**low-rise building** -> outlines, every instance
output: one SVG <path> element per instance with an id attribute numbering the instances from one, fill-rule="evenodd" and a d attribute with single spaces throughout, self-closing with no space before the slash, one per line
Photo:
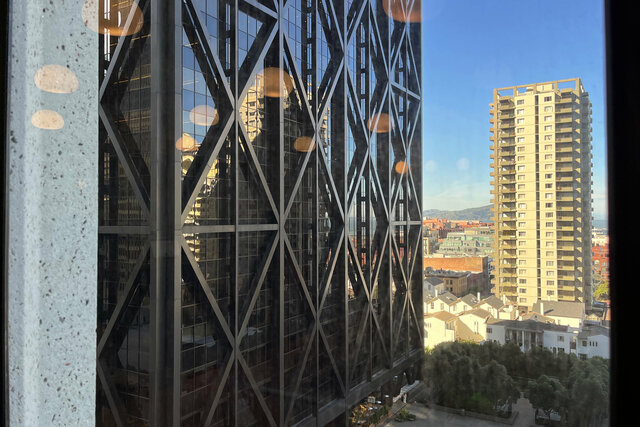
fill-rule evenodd
<path id="1" fill-rule="evenodd" d="M 505 320 L 515 320 L 518 314 L 517 307 L 505 297 L 501 299 L 491 294 L 490 296 L 480 301 L 474 308 L 480 308 L 489 312 L 493 318 Z"/>
<path id="2" fill-rule="evenodd" d="M 424 314 L 432 314 L 441 311 L 451 312 L 451 307 L 458 298 L 454 295 L 449 292 L 440 293 L 436 291 L 435 297 L 429 299 L 424 301 Z"/>
<path id="3" fill-rule="evenodd" d="M 445 292 L 443 280 L 436 277 L 426 277 L 424 280 L 423 292 L 423 296 L 425 300 L 435 297 L 436 293 L 441 293 Z"/>
<path id="4" fill-rule="evenodd" d="M 425 273 L 426 277 L 430 278 L 434 277 L 442 280 L 444 284 L 444 289 L 449 292 L 457 296 L 463 296 L 468 292 L 469 288 L 468 284 L 471 273 L 469 272 L 462 272 L 447 270 L 436 270 L 428 268 Z"/>
<path id="5" fill-rule="evenodd" d="M 534 303 L 531 311 L 538 313 L 554 320 L 557 325 L 565 325 L 577 330 L 581 328 L 585 320 L 585 316 L 586 316 L 584 303 L 579 302 L 557 301 L 539 301 Z"/>
<path id="6" fill-rule="evenodd" d="M 458 319 L 462 322 L 475 334 L 479 335 L 482 341 L 487 340 L 487 322 L 492 318 L 491 314 L 487 311 L 479 308 L 476 308 L 458 315 Z"/>
<path id="7" fill-rule="evenodd" d="M 442 271 L 461 272 L 470 273 L 467 277 L 467 290 L 473 290 L 483 292 L 488 292 L 490 284 L 490 265 L 488 256 L 452 256 L 439 254 L 424 256 L 424 267 L 427 272 L 431 270 L 436 271 Z"/>
<path id="8" fill-rule="evenodd" d="M 424 315 L 424 344 L 425 348 L 433 348 L 443 342 L 453 342 L 455 339 L 455 334 L 454 325 L 456 316 L 448 312 L 442 311 Z"/>
<path id="9" fill-rule="evenodd" d="M 555 353 L 560 352 L 570 353 L 571 349 L 571 344 L 574 340 L 575 334 L 565 325 L 560 325 L 532 320 L 506 320 L 488 319 L 486 329 L 486 340 L 497 342 L 501 344 L 512 342 L 516 343 L 523 351 L 527 351 L 535 346 L 547 348 Z"/>
<path id="10" fill-rule="evenodd" d="M 479 302 L 479 296 L 477 297 L 471 294 L 468 294 L 459 298 L 452 304 L 451 308 L 451 312 L 455 314 L 459 314 L 473 309 L 475 305 Z"/>
<path id="11" fill-rule="evenodd" d="M 455 340 L 458 341 L 468 341 L 477 343 L 481 343 L 485 341 L 485 338 L 482 334 L 474 332 L 471 328 L 458 317 L 454 321 L 453 326 L 454 324 Z"/>
<path id="12" fill-rule="evenodd" d="M 584 359 L 596 357 L 610 358 L 610 329 L 604 326 L 587 324 L 583 326 L 582 330 L 577 334 L 577 354 L 579 358 Z"/>

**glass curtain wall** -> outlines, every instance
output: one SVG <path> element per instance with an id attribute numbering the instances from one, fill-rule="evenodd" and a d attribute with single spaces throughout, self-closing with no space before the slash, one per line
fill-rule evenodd
<path id="1" fill-rule="evenodd" d="M 421 23 L 409 21 L 404 7 L 390 9 L 379 1 L 273 0 L 108 0 L 100 4 L 100 16 L 105 19 L 101 36 L 100 199 L 96 424 L 101 425 L 247 426 L 346 423 L 349 407 L 402 372 L 415 376 L 423 354 L 421 208 Z"/>

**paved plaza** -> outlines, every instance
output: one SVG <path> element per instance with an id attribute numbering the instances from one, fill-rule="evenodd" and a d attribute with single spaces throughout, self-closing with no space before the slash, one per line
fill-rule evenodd
<path id="1" fill-rule="evenodd" d="M 405 409 L 416 415 L 416 421 L 409 421 L 399 422 L 392 419 L 385 425 L 389 427 L 439 426 L 448 427 L 506 427 L 510 425 L 446 412 L 426 407 L 424 404 L 416 402 L 411 404 L 406 405 Z M 513 407 L 513 411 L 518 411 L 518 415 L 513 425 L 517 427 L 530 426 L 534 425 L 534 417 L 535 411 L 527 399 L 520 398 Z"/>

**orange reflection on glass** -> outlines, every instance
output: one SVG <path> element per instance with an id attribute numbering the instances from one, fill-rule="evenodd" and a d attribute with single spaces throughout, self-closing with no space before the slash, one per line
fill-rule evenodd
<path id="1" fill-rule="evenodd" d="M 410 0 L 383 0 L 382 2 L 383 8 L 386 14 L 396 21 L 410 23 L 421 22 L 421 0 L 414 0 L 412 5 Z"/>
<path id="2" fill-rule="evenodd" d="M 219 116 L 217 111 L 214 107 L 207 105 L 198 105 L 191 110 L 189 115 L 190 121 L 197 125 L 206 126 L 208 127 L 217 124 L 219 120 Z"/>
<path id="3" fill-rule="evenodd" d="M 315 148 L 315 143 L 312 137 L 304 136 L 300 136 L 295 140 L 294 145 L 294 149 L 301 152 L 306 152 L 313 151 Z"/>
<path id="4" fill-rule="evenodd" d="M 264 95 L 268 97 L 287 97 L 289 93 L 293 90 L 293 81 L 290 75 L 277 67 L 268 67 L 263 70 L 264 82 Z"/>
<path id="5" fill-rule="evenodd" d="M 64 119 L 60 114 L 55 111 L 51 110 L 39 110 L 34 113 L 31 118 L 31 123 L 36 127 L 42 129 L 50 130 L 54 130 L 61 129 L 64 125 Z"/>
<path id="6" fill-rule="evenodd" d="M 380 114 L 375 114 L 369 119 L 368 123 L 368 127 L 370 131 L 378 133 L 388 133 L 393 127 L 391 119 L 389 115 L 385 113 L 378 113 Z"/>
<path id="7" fill-rule="evenodd" d="M 108 0 L 106 7 L 102 5 L 104 0 L 86 0 L 82 8 L 81 15 L 86 26 L 93 31 L 102 34 L 108 34 L 111 36 L 124 36 L 136 34 L 140 31 L 143 25 L 144 19 L 142 12 L 136 1 L 132 0 Z M 130 13 L 132 14 L 130 27 L 124 28 Z"/>
<path id="8" fill-rule="evenodd" d="M 181 151 L 185 151 L 188 152 L 197 150 L 196 143 L 195 139 L 191 135 L 187 133 L 183 133 L 183 136 L 177 140 L 176 144 L 176 148 Z"/>
<path id="9" fill-rule="evenodd" d="M 68 94 L 66 93 L 71 93 L 78 89 L 79 84 L 76 75 L 68 68 L 64 66 L 54 64 L 50 64 L 40 68 L 34 75 L 34 84 L 40 89 L 47 92 Z"/>
<path id="10" fill-rule="evenodd" d="M 403 175 L 408 172 L 409 168 L 405 161 L 398 161 L 395 166 L 394 168 L 396 173 L 400 174 L 398 175 Z"/>

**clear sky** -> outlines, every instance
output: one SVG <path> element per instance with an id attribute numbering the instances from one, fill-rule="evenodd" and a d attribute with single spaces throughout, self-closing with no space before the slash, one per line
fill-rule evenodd
<path id="1" fill-rule="evenodd" d="M 579 77 L 590 96 L 592 108 L 594 219 L 606 219 L 605 94 L 605 73 L 603 3 L 597 0 L 531 0 L 527 1 L 493 0 L 422 0 L 423 14 L 423 181 L 423 209 L 459 209 L 488 205 L 490 200 L 489 106 L 494 88 Z"/>

